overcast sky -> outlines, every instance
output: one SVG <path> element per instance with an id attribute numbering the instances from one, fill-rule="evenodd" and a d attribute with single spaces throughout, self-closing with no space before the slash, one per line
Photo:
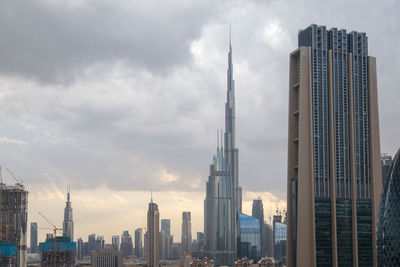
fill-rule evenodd
<path id="1" fill-rule="evenodd" d="M 377 57 L 381 145 L 382 152 L 395 153 L 400 144 L 400 94 L 398 78 L 400 74 L 400 2 L 396 0 L 324 1 L 279 0 L 263 1 L 182 1 L 80 0 L 70 1 L 32 0 L 28 1 L 2 0 L 0 5 L 0 163 L 6 184 L 14 181 L 4 169 L 9 168 L 22 180 L 29 191 L 29 222 L 37 220 L 39 227 L 48 227 L 47 223 L 37 214 L 39 210 L 58 226 L 62 225 L 66 186 L 71 185 L 76 237 L 86 238 L 92 233 L 105 236 L 107 244 L 111 242 L 111 235 L 121 235 L 122 231 L 145 226 L 147 206 L 152 188 L 154 200 L 159 204 L 161 218 L 172 218 L 172 233 L 179 242 L 182 211 L 192 210 L 192 232 L 203 231 L 203 203 L 209 167 L 216 149 L 216 130 L 224 127 L 224 111 L 229 27 L 231 23 L 236 98 L 237 140 L 240 163 L 240 183 L 244 191 L 244 211 L 251 214 L 251 200 L 259 196 L 263 198 L 266 218 L 278 207 L 283 209 L 286 203 L 287 105 L 289 53 L 297 48 L 297 32 L 312 23 L 365 32 L 369 38 L 369 54 Z M 39 240 L 43 241 L 46 230 L 40 230 Z"/>

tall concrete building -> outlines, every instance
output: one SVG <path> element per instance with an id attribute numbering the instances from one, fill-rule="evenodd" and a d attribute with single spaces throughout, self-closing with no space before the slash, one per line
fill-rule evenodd
<path id="1" fill-rule="evenodd" d="M 233 265 L 237 257 L 238 246 L 237 242 L 239 230 L 238 227 L 238 214 L 242 209 L 241 187 L 239 185 L 238 158 L 238 150 L 235 144 L 235 89 L 233 77 L 232 50 L 231 42 L 229 42 L 228 66 L 227 75 L 227 101 L 225 105 L 225 131 L 223 141 L 221 136 L 221 146 L 217 140 L 217 153 L 213 158 L 213 162 L 210 166 L 210 174 L 206 186 L 206 198 L 204 202 L 204 218 L 205 252 L 208 258 L 213 259 L 216 265 Z"/>
<path id="2" fill-rule="evenodd" d="M 38 230 L 37 223 L 35 222 L 31 222 L 30 233 L 30 253 L 38 253 Z"/>
<path id="3" fill-rule="evenodd" d="M 182 249 L 182 253 L 186 253 L 190 254 L 191 252 L 192 239 L 191 228 L 191 212 L 187 211 L 186 211 L 182 213 L 182 230 L 181 239 Z"/>
<path id="4" fill-rule="evenodd" d="M 4 184 L 0 184 L 1 200 L 1 226 L 0 224 L 1 231 L 1 236 L 8 240 L 11 246 L 15 246 L 17 251 L 16 256 L 16 267 L 25 267 L 27 264 L 27 222 L 28 194 L 23 185 L 23 184 L 19 182 L 12 186 L 7 186 Z"/>
<path id="5" fill-rule="evenodd" d="M 63 236 L 69 237 L 73 242 L 74 240 L 74 228 L 73 215 L 73 211 L 71 206 L 70 197 L 70 190 L 68 186 L 67 191 L 67 199 L 66 206 L 64 212 L 63 231 Z"/>
<path id="6" fill-rule="evenodd" d="M 135 230 L 135 244 L 134 253 L 137 258 L 140 258 L 144 256 L 143 253 L 143 233 L 142 228 L 139 228 Z"/>
<path id="7" fill-rule="evenodd" d="M 290 54 L 288 160 L 287 201 L 288 205 L 287 220 L 287 266 L 377 266 L 376 239 L 376 225 L 381 187 L 381 173 L 376 68 L 376 59 L 368 55 L 368 40 L 365 33 L 353 32 L 347 33 L 345 29 L 340 30 L 333 28 L 328 31 L 325 26 L 311 25 L 298 34 L 298 48 Z"/>
<path id="8" fill-rule="evenodd" d="M 266 250 L 267 246 L 266 241 L 266 236 L 265 238 L 266 233 L 264 230 L 264 215 L 263 204 L 262 199 L 258 198 L 258 199 L 253 200 L 252 207 L 252 217 L 256 218 L 259 220 L 260 226 L 260 234 L 261 246 L 260 253 L 261 257 L 267 256 L 266 255 Z"/>
<path id="9" fill-rule="evenodd" d="M 118 236 L 112 236 L 112 246 L 116 252 L 117 251 L 118 251 L 120 247 L 120 237 Z"/>
<path id="10" fill-rule="evenodd" d="M 149 207 L 147 215 L 147 232 L 146 239 L 147 237 L 146 245 L 146 249 L 147 267 L 159 267 L 159 230 L 160 216 L 157 203 L 156 205 L 151 198 L 151 202 L 149 203 Z"/>

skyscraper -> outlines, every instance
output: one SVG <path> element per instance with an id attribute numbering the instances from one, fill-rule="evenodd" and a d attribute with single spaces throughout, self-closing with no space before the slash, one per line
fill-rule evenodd
<path id="1" fill-rule="evenodd" d="M 382 176 L 382 187 L 384 188 L 390 172 L 391 168 L 392 161 L 392 157 L 389 154 L 385 153 L 381 155 Z"/>
<path id="2" fill-rule="evenodd" d="M 147 217 L 147 236 L 146 249 L 147 267 L 159 267 L 159 230 L 160 216 L 157 204 L 151 199 L 149 206 Z"/>
<path id="3" fill-rule="evenodd" d="M 125 258 L 131 255 L 133 255 L 133 244 L 131 234 L 130 236 L 129 231 L 125 230 L 122 235 L 121 237 L 121 241 L 120 248 L 123 254 L 123 258 L 124 256 Z"/>
<path id="4" fill-rule="evenodd" d="M 368 40 L 365 33 L 354 32 L 348 33 L 344 30 L 333 28 L 328 31 L 325 26 L 311 25 L 298 34 L 298 48 L 290 54 L 289 117 L 287 199 L 288 206 L 287 219 L 287 266 L 377 266 L 376 251 L 376 224 L 381 186 L 381 171 L 376 72 L 376 59 L 368 55 Z"/>
<path id="5" fill-rule="evenodd" d="M 187 211 L 182 213 L 182 233 L 181 237 L 182 249 L 182 253 L 186 253 L 190 254 L 191 252 L 192 237 L 191 230 L 191 212 Z"/>
<path id="6" fill-rule="evenodd" d="M 120 245 L 120 237 L 118 236 L 112 236 L 112 246 L 116 252 L 117 250 L 118 252 Z"/>
<path id="7" fill-rule="evenodd" d="M 378 266 L 400 266 L 400 223 L 400 148 L 394 158 L 394 159 L 389 172 L 387 181 L 385 184 L 382 192 L 378 223 L 378 236 L 377 240 L 378 254 Z"/>
<path id="8" fill-rule="evenodd" d="M 204 202 L 204 220 L 205 250 L 206 254 L 209 258 L 213 259 L 216 265 L 233 265 L 237 257 L 237 240 L 239 231 L 238 226 L 238 212 L 241 212 L 242 206 L 241 187 L 239 186 L 238 163 L 238 150 L 235 145 L 235 89 L 233 77 L 232 50 L 231 42 L 229 42 L 228 66 L 227 75 L 227 101 L 225 105 L 225 131 L 224 136 L 223 145 L 218 142 L 216 155 L 213 158 L 213 162 L 210 166 L 210 174 L 206 187 L 206 198 Z"/>
<path id="9" fill-rule="evenodd" d="M 134 247 L 135 255 L 138 259 L 139 258 L 143 257 L 143 252 L 142 254 L 143 248 L 143 243 L 142 239 L 143 237 L 143 233 L 142 228 L 139 228 L 135 230 L 135 249 Z"/>
<path id="10" fill-rule="evenodd" d="M 171 223 L 170 219 L 162 219 L 161 222 L 161 231 L 162 231 L 168 236 L 170 236 L 170 231 Z"/>
<path id="11" fill-rule="evenodd" d="M 30 235 L 30 253 L 37 253 L 38 251 L 38 232 L 37 223 L 35 222 L 31 222 Z"/>
<path id="12" fill-rule="evenodd" d="M 258 198 L 258 199 L 253 200 L 252 209 L 252 217 L 256 218 L 259 220 L 260 226 L 260 240 L 261 246 L 260 253 L 261 257 L 265 256 L 266 254 L 266 241 L 264 228 L 264 213 L 262 199 Z"/>
<path id="13" fill-rule="evenodd" d="M 70 190 L 68 186 L 67 188 L 67 199 L 66 206 L 64 212 L 63 231 L 63 236 L 66 236 L 70 238 L 72 242 L 74 239 L 74 231 L 73 214 L 70 199 Z"/>

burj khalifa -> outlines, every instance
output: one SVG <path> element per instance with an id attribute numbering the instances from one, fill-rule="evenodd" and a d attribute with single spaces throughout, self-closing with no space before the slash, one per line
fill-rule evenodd
<path id="1" fill-rule="evenodd" d="M 238 158 L 238 150 L 235 145 L 235 86 L 233 78 L 232 49 L 231 42 L 229 41 L 228 67 L 227 74 L 227 101 L 225 105 L 225 130 L 223 140 L 219 141 L 219 134 L 217 134 L 217 152 L 213 158 L 213 162 L 210 166 L 210 172 L 206 187 L 206 198 L 204 202 L 204 221 L 205 243 L 205 250 L 206 256 L 214 260 L 214 264 L 217 266 L 225 265 L 232 266 L 237 259 L 239 226 L 238 221 L 238 214 L 242 209 L 242 191 L 239 185 Z"/>

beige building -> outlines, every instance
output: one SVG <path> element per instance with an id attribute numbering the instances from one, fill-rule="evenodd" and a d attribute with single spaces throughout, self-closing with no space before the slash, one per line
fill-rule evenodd
<path id="1" fill-rule="evenodd" d="M 334 28 L 328 31 L 325 26 L 312 25 L 299 32 L 299 48 L 290 54 L 289 111 L 287 205 L 287 267 L 320 266 L 377 266 L 376 247 L 376 224 L 381 186 L 380 147 L 378 113 L 376 70 L 376 62 L 374 57 L 368 56 L 368 40 L 365 33 L 351 32 Z"/>
<path id="2" fill-rule="evenodd" d="M 91 267 L 121 267 L 123 266 L 122 261 L 122 251 L 116 251 L 112 248 L 105 248 L 100 251 L 101 252 L 92 251 L 91 254 Z"/>
<path id="3" fill-rule="evenodd" d="M 159 267 L 159 228 L 160 216 L 158 208 L 158 205 L 151 200 L 151 204 L 150 202 L 147 217 L 147 222 L 146 245 L 146 249 L 147 267 Z"/>

